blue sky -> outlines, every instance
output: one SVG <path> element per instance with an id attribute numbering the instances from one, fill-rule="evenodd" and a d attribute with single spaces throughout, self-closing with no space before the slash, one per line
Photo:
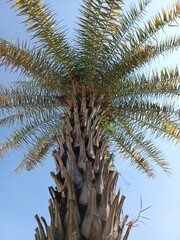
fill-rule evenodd
<path id="1" fill-rule="evenodd" d="M 140 206 L 140 197 L 142 197 L 144 208 L 153 205 L 143 215 L 151 220 L 143 220 L 145 224 L 139 222 L 137 227 L 132 230 L 129 240 L 135 240 L 139 239 L 154 240 L 158 239 L 169 240 L 175 240 L 180 239 L 179 217 L 180 215 L 180 192 L 179 188 L 180 176 L 180 147 L 175 147 L 170 143 L 158 141 L 158 143 L 170 164 L 172 171 L 171 177 L 167 176 L 159 169 L 157 169 L 157 178 L 154 180 L 147 179 L 146 176 L 138 172 L 126 161 L 124 161 L 117 156 L 116 161 L 117 167 L 123 176 L 119 178 L 118 187 L 122 189 L 122 192 L 126 197 L 124 213 L 128 213 L 131 219 L 136 217 Z M 0 240 L 32 240 L 34 237 L 34 230 L 37 225 L 34 216 L 37 213 L 49 220 L 48 211 L 48 202 L 49 196 L 48 191 L 48 187 L 54 184 L 50 176 L 49 172 L 54 170 L 54 163 L 50 155 L 45 162 L 43 167 L 40 166 L 31 172 L 23 172 L 17 175 L 10 175 L 20 161 L 21 152 L 13 152 L 4 160 L 0 162 L 0 187 L 1 191 L 0 206 Z M 22 19 L 14 15 L 14 10 L 10 9 L 10 4 L 7 4 L 5 0 L 0 0 L 0 36 L 15 41 L 18 37 L 22 40 L 28 38 L 21 23 Z M 53 8 L 57 13 L 57 19 L 62 20 L 69 28 L 69 36 L 73 37 L 73 29 L 77 21 L 78 11 L 80 0 L 68 0 L 64 1 L 56 0 L 49 0 Z M 161 7 L 166 7 L 167 4 L 173 2 L 170 0 L 163 0 L 153 1 L 147 15 L 152 15 Z M 17 76 L 5 73 L 1 67 L 0 74 L 0 83 L 9 82 L 17 78 Z M 170 65 L 178 65 L 178 54 L 176 53 L 169 59 L 165 58 L 162 62 L 166 62 Z M 0 131 L 0 139 L 2 139 L 8 129 Z M 175 32 L 179 31 L 179 28 L 172 28 L 167 31 Z"/>

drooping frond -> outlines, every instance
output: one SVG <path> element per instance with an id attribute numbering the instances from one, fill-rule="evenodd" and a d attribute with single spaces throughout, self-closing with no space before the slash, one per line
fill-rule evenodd
<path id="1" fill-rule="evenodd" d="M 45 50 L 49 57 L 51 63 L 56 66 L 60 65 L 64 73 L 71 77 L 72 77 L 71 73 L 73 61 L 72 52 L 68 43 L 65 36 L 65 31 L 62 29 L 60 29 L 54 15 L 55 15 L 49 8 L 47 4 L 42 4 L 40 0 L 18 0 L 12 7 L 18 9 L 18 15 L 25 16 L 26 20 L 24 22 L 27 27 L 28 32 L 32 33 L 32 38 L 35 38 L 38 42 L 40 48 Z"/>
<path id="2" fill-rule="evenodd" d="M 179 72 L 177 66 L 176 68 L 169 70 L 167 68 L 163 68 L 161 71 L 157 71 L 152 73 L 152 76 L 148 76 L 143 73 L 144 74 L 133 74 L 121 79 L 123 80 L 120 83 L 116 85 L 116 89 L 114 89 L 114 93 L 116 97 L 117 98 L 112 98 L 118 102 L 118 97 L 123 100 L 123 99 L 127 97 L 128 98 L 130 97 L 136 100 L 136 98 L 143 99 L 143 97 L 146 97 L 154 99 L 155 98 L 157 99 L 169 97 L 174 98 L 179 97 L 180 85 L 179 86 L 180 81 L 180 77 Z"/>
<path id="3" fill-rule="evenodd" d="M 152 140 L 147 140 L 147 134 L 142 134 L 146 132 L 142 130 L 143 128 L 137 124 L 126 114 L 122 115 L 122 113 L 118 113 L 115 121 L 111 123 L 108 129 L 112 142 L 114 142 L 118 151 L 122 154 L 125 159 L 130 159 L 132 164 L 136 166 L 140 170 L 145 173 L 150 177 L 154 177 L 154 165 L 160 166 L 165 172 L 169 172 L 168 164 L 164 159 L 157 147 L 153 144 Z M 144 115 L 140 113 L 142 117 Z M 144 120 L 144 122 L 146 121 L 148 120 Z M 130 114 L 130 112 L 127 113 Z"/>
<path id="4" fill-rule="evenodd" d="M 22 169 L 31 170 L 38 164 L 42 163 L 45 158 L 45 156 L 49 153 L 50 149 L 52 152 L 53 148 L 51 147 L 55 146 L 55 137 L 56 137 L 58 133 L 58 129 L 60 129 L 61 121 L 62 120 L 58 118 L 54 119 L 48 122 L 42 124 L 42 128 L 38 129 L 38 134 L 34 139 L 34 141 L 31 140 L 29 148 L 28 147 L 25 155 L 21 162 L 21 163 L 15 170 L 16 173 L 22 170 Z"/>
<path id="5" fill-rule="evenodd" d="M 0 126 L 9 126 L 18 127 L 11 136 L 5 140 L 1 147 L 1 155 L 5 155 L 8 150 L 22 147 L 28 143 L 28 151 L 18 170 L 23 167 L 30 169 L 43 161 L 45 155 L 54 144 L 57 131 L 61 130 L 62 123 L 68 125 L 68 133 L 64 133 L 75 139 L 75 143 L 69 145 L 68 151 L 72 153 L 71 148 L 80 144 L 83 135 L 85 139 L 97 123 L 96 135 L 92 136 L 81 145 L 80 155 L 86 155 L 86 144 L 88 153 L 92 157 L 98 144 L 100 136 L 109 138 L 117 147 L 120 152 L 125 158 L 129 158 L 134 165 L 149 176 L 154 176 L 154 165 L 158 165 L 168 172 L 167 165 L 156 146 L 149 140 L 149 136 L 160 137 L 178 143 L 180 135 L 180 112 L 178 104 L 180 93 L 180 79 L 178 67 L 172 69 L 164 68 L 147 72 L 148 66 L 162 56 L 169 57 L 171 53 L 177 51 L 180 45 L 180 40 L 178 36 L 162 37 L 161 33 L 169 26 L 175 23 L 180 14 L 180 6 L 178 1 L 170 8 L 158 13 L 151 18 L 146 20 L 146 10 L 152 0 L 140 0 L 127 10 L 122 0 L 83 0 L 76 37 L 74 46 L 70 46 L 66 38 L 64 28 L 59 28 L 54 15 L 47 4 L 42 4 L 40 0 L 16 0 L 13 8 L 17 9 L 19 15 L 23 15 L 25 19 L 24 23 L 35 42 L 35 46 L 30 48 L 26 43 L 14 44 L 3 39 L 0 40 L 0 64 L 8 68 L 13 72 L 19 71 L 23 77 L 27 77 L 31 81 L 22 81 L 10 88 L 0 87 Z M 68 124 L 63 116 L 69 116 Z M 101 117 L 95 117 L 99 110 Z M 103 130 L 99 131 L 100 125 Z"/>
<path id="6" fill-rule="evenodd" d="M 135 130 L 136 129 L 138 132 L 145 131 L 150 133 L 148 134 L 152 134 L 157 137 L 161 137 L 166 138 L 173 141 L 177 144 L 179 142 L 180 130 L 179 110 L 174 110 L 173 106 L 171 104 L 170 106 L 166 105 L 160 106 L 159 104 L 147 103 L 140 102 L 139 104 L 130 102 L 123 110 L 120 106 L 119 111 L 118 113 L 117 111 L 117 119 L 122 118 L 123 118 L 125 122 L 129 122 Z"/>
<path id="7" fill-rule="evenodd" d="M 4 39 L 0 39 L 0 66 L 5 65 L 3 66 L 9 67 L 12 72 L 20 71 L 21 74 L 31 78 L 35 79 L 39 86 L 43 86 L 45 88 L 52 90 L 59 88 L 67 82 L 67 77 L 62 74 L 60 67 L 62 65 L 59 65 L 59 69 L 53 66 L 53 62 L 49 61 L 48 57 L 46 52 L 41 50 L 36 50 L 36 47 L 30 48 L 26 42 L 19 44 L 21 43 L 14 44 Z"/>
<path id="8" fill-rule="evenodd" d="M 58 107 L 64 107 L 65 105 L 65 101 L 62 94 L 57 92 L 53 91 L 50 92 L 43 88 L 38 86 L 37 84 L 32 81 L 28 81 L 23 84 L 19 84 L 15 86 L 7 87 L 0 85 L 0 111 L 7 110 L 11 110 L 17 108 L 33 108 Z"/>
<path id="9" fill-rule="evenodd" d="M 39 135 L 40 134 L 44 133 L 49 129 L 51 130 L 54 125 L 58 127 L 57 125 L 61 123 L 61 119 L 63 116 L 63 114 L 57 111 L 49 111 L 49 113 L 45 112 L 40 112 L 37 119 L 37 111 L 35 116 L 31 115 L 31 120 L 27 119 L 25 123 L 23 124 L 19 130 L 14 130 L 13 133 L 10 138 L 7 138 L 1 145 L 1 156 L 7 153 L 8 150 L 16 149 L 17 148 L 21 148 L 23 144 L 27 144 L 31 142 L 34 142 Z"/>
<path id="10" fill-rule="evenodd" d="M 28 170 L 29 171 L 33 169 L 38 164 L 42 163 L 45 158 L 49 152 L 49 151 L 53 145 L 54 139 L 54 137 L 48 141 L 44 140 L 41 143 L 40 141 L 38 146 L 38 144 L 30 149 L 26 154 L 24 158 L 22 160 L 20 165 L 18 165 L 14 172 L 17 173 L 24 169 Z"/>
<path id="11" fill-rule="evenodd" d="M 7 88 L 1 85 L 0 88 L 0 114 L 2 115 L 0 123 L 2 124 L 6 124 L 5 119 L 8 119 L 8 116 L 13 118 L 13 116 L 18 116 L 22 115 L 22 118 L 26 117 L 26 113 L 27 113 L 29 117 L 32 111 L 33 114 L 33 112 L 37 114 L 37 112 L 46 111 L 47 108 L 50 111 L 54 109 L 58 109 L 62 112 L 65 105 L 64 99 L 62 95 L 57 95 L 41 88 L 40 87 L 38 88 L 36 84 L 31 83 L 29 86 L 19 86 L 15 87 Z"/>
<path id="12" fill-rule="evenodd" d="M 0 155 L 3 156 L 10 150 L 20 148 L 23 144 L 31 145 L 27 142 L 35 142 L 41 133 L 45 134 L 48 130 L 48 136 L 52 132 L 52 127 L 56 126 L 56 130 L 60 128 L 61 122 L 63 118 L 64 112 L 64 103 L 61 97 L 57 95 L 39 87 L 31 82 L 28 84 L 22 85 L 12 88 L 0 87 L 0 126 L 12 126 L 17 128 L 17 126 L 21 126 L 20 130 L 15 130 L 11 136 L 11 138 L 7 138 L 1 145 Z"/>

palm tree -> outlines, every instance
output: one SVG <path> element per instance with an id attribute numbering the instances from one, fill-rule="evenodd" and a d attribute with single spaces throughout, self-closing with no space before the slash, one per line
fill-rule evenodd
<path id="1" fill-rule="evenodd" d="M 54 15 L 47 4 L 42 4 L 40 0 L 18 0 L 13 6 L 25 18 L 24 22 L 32 38 L 36 40 L 33 47 L 25 42 L 15 44 L 4 39 L 0 39 L 0 64 L 5 66 L 14 72 L 19 71 L 22 76 L 29 80 L 19 81 L 15 85 L 8 87 L 0 85 L 0 127 L 9 126 L 15 128 L 10 138 L 6 138 L 0 147 L 1 158 L 10 150 L 14 150 L 26 146 L 27 152 L 15 172 L 22 169 L 31 170 L 37 165 L 42 163 L 47 153 L 52 152 L 56 164 L 57 172 L 51 172 L 57 188 L 48 188 L 51 196 L 49 208 L 51 223 L 47 224 L 44 218 L 40 218 L 36 215 L 38 225 L 35 236 L 35 240 L 52 240 L 63 239 L 70 240 L 83 239 L 96 240 L 119 239 L 127 240 L 134 221 L 128 221 L 128 216 L 122 216 L 122 209 L 125 198 L 120 192 L 116 193 L 116 184 L 118 176 L 113 164 L 113 153 L 116 149 L 123 157 L 129 159 L 136 168 L 151 177 L 155 176 L 154 165 L 160 166 L 165 172 L 169 171 L 168 165 L 158 149 L 151 140 L 150 133 L 157 137 L 166 138 L 177 143 L 180 135 L 179 118 L 179 110 L 173 103 L 179 96 L 179 76 L 178 69 L 163 69 L 147 74 L 144 70 L 153 59 L 178 49 L 180 42 L 179 37 L 170 37 L 158 42 L 158 35 L 165 27 L 174 23 L 180 14 L 180 6 L 177 2 L 172 8 L 157 14 L 151 19 L 140 24 L 150 0 L 141 0 L 138 5 L 125 10 L 123 0 L 84 0 L 80 11 L 80 15 L 75 42 L 71 45 L 66 38 L 66 31 L 57 24 Z"/>

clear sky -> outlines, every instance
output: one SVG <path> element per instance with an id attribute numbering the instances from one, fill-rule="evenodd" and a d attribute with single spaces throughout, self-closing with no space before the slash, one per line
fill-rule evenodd
<path id="1" fill-rule="evenodd" d="M 172 171 L 171 178 L 164 174 L 161 170 L 157 169 L 157 178 L 154 180 L 147 179 L 146 176 L 136 171 L 127 161 L 123 161 L 120 157 L 116 157 L 117 167 L 123 177 L 120 177 L 118 184 L 126 198 L 124 213 L 128 213 L 131 218 L 136 218 L 140 205 L 140 197 L 142 197 L 144 209 L 151 205 L 153 206 L 142 214 L 150 220 L 142 219 L 145 224 L 139 222 L 137 227 L 135 227 L 131 233 L 129 240 L 162 240 L 176 240 L 180 239 L 180 230 L 179 226 L 180 210 L 180 190 L 179 186 L 180 180 L 180 148 L 168 143 L 159 141 L 158 143 L 170 164 Z M 20 161 L 21 152 L 14 152 L 4 160 L 0 162 L 0 187 L 1 191 L 0 202 L 0 240 L 30 240 L 34 239 L 34 230 L 37 225 L 34 216 L 37 212 L 40 216 L 44 216 L 48 221 L 48 200 L 49 198 L 48 187 L 54 184 L 50 176 L 49 172 L 55 169 L 51 156 L 48 157 L 42 168 L 41 166 L 30 172 L 23 172 L 18 175 L 10 175 Z M 28 39 L 23 27 L 20 23 L 22 19 L 14 15 L 14 10 L 10 9 L 10 4 L 7 4 L 5 0 L 0 0 L 0 37 L 7 38 L 15 41 L 18 37 L 21 39 Z M 57 12 L 57 18 L 62 21 L 69 27 L 69 36 L 73 37 L 73 29 L 77 21 L 78 11 L 80 0 L 48 0 L 51 4 L 53 9 Z M 158 8 L 163 7 L 172 2 L 171 0 L 154 0 L 147 14 L 152 16 Z M 4 73 L 2 67 L 0 70 L 0 83 L 11 81 L 17 78 L 17 76 Z M 178 64 L 178 54 L 176 53 L 172 58 L 162 60 L 173 66 Z M 7 130 L 0 130 L 0 139 L 2 139 Z M 180 32 L 179 28 L 170 28 L 171 32 Z M 126 0 L 125 2 L 131 2 Z"/>

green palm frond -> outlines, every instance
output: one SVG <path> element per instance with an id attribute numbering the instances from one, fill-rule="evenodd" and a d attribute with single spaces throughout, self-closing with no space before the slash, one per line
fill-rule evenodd
<path id="1" fill-rule="evenodd" d="M 14 150 L 23 146 L 23 144 L 25 145 L 32 142 L 36 141 L 39 135 L 44 134 L 48 128 L 49 133 L 55 125 L 56 128 L 60 127 L 63 116 L 58 112 L 41 112 L 37 119 L 37 115 L 33 117 L 31 117 L 32 119 L 30 120 L 28 119 L 25 124 L 22 124 L 21 128 L 17 130 L 14 130 L 13 133 L 10 138 L 6 138 L 6 139 L 1 145 L 1 156 L 5 155 L 8 151 L 9 150 Z"/>
<path id="2" fill-rule="evenodd" d="M 0 65 L 3 65 L 9 68 L 11 72 L 15 72 L 19 70 L 22 75 L 31 78 L 35 79 L 38 83 L 39 86 L 43 86 L 44 88 L 56 89 L 66 82 L 67 82 L 67 77 L 63 75 L 61 69 L 60 70 L 61 65 L 54 67 L 52 61 L 51 63 L 48 59 L 47 53 L 41 50 L 36 50 L 36 47 L 30 48 L 27 43 L 28 42 L 14 44 L 4 39 L 0 39 Z"/>
<path id="3" fill-rule="evenodd" d="M 175 143 L 179 143 L 180 135 L 180 121 L 179 119 L 180 111 L 175 109 L 172 105 L 161 105 L 150 102 L 143 102 L 141 99 L 140 103 L 131 101 L 129 104 L 119 106 L 119 111 L 115 112 L 116 117 L 116 121 L 112 123 L 114 131 L 110 131 L 110 134 L 116 143 L 117 147 L 122 155 L 126 158 L 130 158 L 132 163 L 140 170 L 145 172 L 148 176 L 153 177 L 154 175 L 154 167 L 153 163 L 161 167 L 165 172 L 169 173 L 168 165 L 157 148 L 152 142 L 152 134 L 154 137 L 167 139 Z M 148 134 L 151 140 L 147 140 Z M 141 134 L 146 132 L 146 135 Z M 139 166 L 139 160 L 141 164 Z"/>
<path id="4" fill-rule="evenodd" d="M 179 36 L 159 38 L 161 32 L 170 25 L 174 24 L 180 15 L 180 6 L 177 0 L 171 8 L 158 13 L 149 20 L 144 19 L 147 8 L 152 0 L 139 0 L 138 4 L 126 9 L 122 0 L 83 0 L 76 37 L 74 45 L 70 45 L 66 38 L 66 31 L 58 25 L 55 19 L 55 14 L 50 10 L 48 5 L 43 3 L 39 0 L 16 0 L 12 7 L 17 9 L 18 15 L 25 17 L 24 23 L 34 42 L 34 47 L 30 47 L 26 42 L 15 44 L 3 39 L 0 40 L 0 64 L 6 67 L 11 72 L 20 72 L 21 76 L 29 81 L 18 81 L 11 87 L 0 86 L 0 127 L 12 126 L 17 129 L 1 144 L 0 155 L 5 155 L 9 150 L 28 146 L 28 151 L 17 170 L 24 168 L 30 170 L 38 163 L 42 162 L 45 156 L 55 144 L 55 136 L 60 130 L 66 114 L 73 115 L 73 101 L 77 100 L 78 105 L 76 110 L 80 111 L 86 106 L 90 112 L 96 102 L 95 95 L 103 95 L 102 113 L 106 115 L 102 122 L 102 127 L 123 156 L 130 159 L 132 164 L 149 176 L 154 177 L 154 165 L 158 165 L 168 172 L 168 167 L 156 146 L 149 140 L 148 136 L 160 137 L 178 143 L 180 138 L 180 111 L 177 102 L 180 96 L 180 79 L 178 67 L 171 69 L 166 68 L 146 73 L 147 67 L 160 57 L 166 56 L 179 49 L 180 41 Z M 76 87 L 81 90 L 85 89 L 81 97 L 81 91 L 75 89 Z M 106 117 L 110 119 L 106 123 Z M 93 91 L 97 92 L 92 96 Z"/>
<path id="5" fill-rule="evenodd" d="M 17 9 L 20 16 L 25 16 L 26 20 L 24 22 L 27 27 L 28 32 L 32 33 L 32 37 L 39 41 L 38 42 L 40 48 L 45 50 L 51 60 L 51 64 L 61 64 L 62 69 L 67 73 L 69 77 L 72 77 L 71 72 L 73 59 L 72 55 L 73 55 L 65 36 L 65 30 L 61 29 L 58 25 L 57 21 L 55 19 L 55 14 L 52 12 L 47 4 L 41 4 L 41 1 L 33 0 L 18 0 L 12 7 Z"/>
<path id="6" fill-rule="evenodd" d="M 170 23 L 175 22 L 179 15 L 180 13 L 178 0 L 177 3 L 176 1 L 171 9 L 167 9 L 167 11 L 163 10 L 162 12 L 158 12 L 153 18 L 147 21 L 143 24 L 145 26 L 137 28 L 135 32 L 134 29 L 132 33 L 131 30 L 127 35 L 126 41 L 129 41 L 131 47 L 137 47 L 137 43 L 139 45 L 143 45 L 144 43 L 152 45 L 150 44 L 155 41 L 159 35 L 161 29 L 162 31 L 166 25 L 167 27 Z"/>
<path id="7" fill-rule="evenodd" d="M 14 172 L 17 173 L 18 173 L 23 169 L 25 169 L 29 171 L 33 169 L 37 164 L 41 164 L 45 159 L 46 156 L 49 152 L 54 143 L 54 137 L 53 135 L 52 139 L 46 140 L 45 141 L 43 136 L 43 141 L 40 143 L 39 141 L 39 145 L 37 145 L 31 148 L 25 155 L 24 159 L 22 160 L 20 165 L 16 168 Z"/>
<path id="8" fill-rule="evenodd" d="M 104 55 L 104 58 L 103 65 L 109 64 L 108 65 L 118 61 L 120 56 L 120 55 L 116 53 L 119 53 L 125 50 L 125 49 L 128 50 L 129 49 L 127 45 L 123 43 L 126 38 L 126 35 L 131 31 L 137 30 L 136 29 L 137 27 L 145 14 L 146 10 L 146 8 L 151 2 L 151 0 L 144 0 L 138 2 L 138 5 L 135 5 L 130 8 L 130 10 L 127 10 L 123 11 L 123 14 L 119 22 L 119 28 L 120 30 L 114 34 L 113 34 L 110 46 L 108 47 L 110 48 L 109 52 Z"/>
<path id="9" fill-rule="evenodd" d="M 158 55 L 163 55 L 168 52 L 168 53 L 172 53 L 172 51 L 177 50 L 178 50 L 178 49 L 180 45 L 180 38 L 176 36 L 174 37 L 170 37 L 167 39 L 161 42 L 155 46 L 155 55 L 153 56 L 154 58 L 160 56 Z"/>
<path id="10" fill-rule="evenodd" d="M 11 134 L 10 138 L 8 138 L 0 145 L 1 147 L 0 155 L 3 157 L 7 154 L 9 150 L 16 150 L 25 146 L 29 149 L 23 160 L 16 170 L 17 171 L 24 167 L 27 169 L 32 168 L 38 163 L 40 163 L 45 157 L 49 150 L 55 143 L 54 139 L 58 133 L 58 129 L 60 129 L 61 123 L 64 116 L 57 113 L 46 115 L 48 114 L 46 113 L 39 115 L 38 119 L 34 117 L 35 118 L 30 120 L 24 125 L 22 125 L 20 129 L 16 130 Z"/>
<path id="11" fill-rule="evenodd" d="M 78 48 L 80 51 L 79 64 L 81 64 L 88 78 L 88 81 L 93 81 L 99 61 L 102 61 L 104 54 L 104 52 L 109 53 L 109 46 L 113 35 L 117 32 L 119 32 L 119 18 L 121 18 L 121 13 L 123 0 L 111 0 L 113 1 L 105 0 L 107 1 L 99 0 L 101 1 L 95 0 L 92 1 L 88 0 L 84 0 L 81 12 L 80 22 L 78 30 L 78 36 L 77 40 Z"/>
<path id="12" fill-rule="evenodd" d="M 61 122 L 63 118 L 64 112 L 61 95 L 56 95 L 53 91 L 52 93 L 41 87 L 39 87 L 31 81 L 19 84 L 15 87 L 6 88 L 1 85 L 0 88 L 0 126 L 21 126 L 20 130 L 15 130 L 11 136 L 11 138 L 8 138 L 0 145 L 1 147 L 0 153 L 1 157 L 5 156 L 9 150 L 12 150 L 20 148 L 24 145 L 30 146 L 30 142 L 36 142 L 37 138 L 39 138 L 39 135 L 47 135 L 47 139 L 51 134 L 52 130 L 60 128 Z M 45 151 L 41 151 L 42 159 L 43 157 L 42 153 L 45 153 Z M 34 163 L 35 165 L 36 159 Z"/>
<path id="13" fill-rule="evenodd" d="M 113 92 L 116 97 L 112 97 L 113 101 L 117 101 L 118 103 L 118 98 L 121 99 L 132 97 L 134 99 L 142 97 L 146 97 L 159 98 L 163 98 L 168 97 L 175 98 L 179 97 L 180 91 L 179 82 L 180 84 L 180 78 L 178 69 L 177 67 L 173 69 L 164 68 L 155 72 L 152 73 L 151 76 L 148 76 L 143 73 L 139 74 L 130 74 L 127 76 L 121 79 L 121 80 L 117 85 L 116 83 L 116 88 L 112 89 Z"/>
<path id="14" fill-rule="evenodd" d="M 131 138 L 131 134 L 128 134 L 126 138 L 121 137 L 117 139 L 116 140 L 117 149 L 119 150 L 120 154 L 122 154 L 125 159 L 129 160 L 129 157 L 131 162 L 138 170 L 139 170 L 145 173 L 149 177 L 155 177 L 155 174 L 154 169 L 156 165 L 160 166 L 166 173 L 169 173 L 170 171 L 168 164 L 163 157 L 160 152 L 155 145 L 152 144 L 152 141 L 144 140 L 143 142 L 143 139 L 137 135 L 136 136 Z"/>
<path id="15" fill-rule="evenodd" d="M 133 164 L 140 170 L 145 173 L 150 177 L 156 176 L 154 174 L 154 165 L 158 165 L 158 166 L 162 167 L 163 170 L 168 173 L 169 171 L 168 165 L 161 153 L 158 149 L 152 142 L 152 140 L 147 140 L 147 135 L 142 134 L 142 128 L 141 128 L 132 121 L 131 117 L 129 117 L 125 114 L 124 116 L 122 115 L 117 118 L 116 117 L 116 121 L 112 123 L 111 128 L 108 128 L 110 136 L 115 143 L 118 150 L 123 156 L 126 160 L 130 158 L 132 164 Z M 139 166 L 139 160 L 141 164 Z"/>
<path id="16" fill-rule="evenodd" d="M 133 146 L 131 142 L 129 140 L 125 139 L 122 137 L 121 137 L 117 139 L 116 140 L 118 148 L 119 151 L 122 156 L 126 159 L 130 160 L 132 164 L 136 166 L 136 168 L 144 173 L 146 173 L 148 177 L 155 177 L 154 171 L 152 166 L 150 164 L 148 160 L 144 158 L 141 152 L 138 152 L 137 148 Z"/>
<path id="17" fill-rule="evenodd" d="M 50 112 L 48 113 L 59 112 L 61 115 L 64 111 L 64 101 L 62 97 L 49 92 L 41 88 L 37 88 L 36 83 L 35 85 L 31 83 L 29 86 L 20 86 L 8 88 L 1 85 L 0 88 L 0 126 L 8 126 L 26 122 L 28 118 L 38 117 L 41 113 Z"/>
<path id="18" fill-rule="evenodd" d="M 164 53 L 169 50 L 175 49 L 175 47 L 179 47 L 179 39 L 174 38 L 167 40 L 163 43 L 158 46 L 156 40 L 159 33 L 162 29 L 170 23 L 176 20 L 180 13 L 178 2 L 174 7 L 166 12 L 159 13 L 155 16 L 153 20 L 150 20 L 145 23 L 143 27 L 137 29 L 132 31 L 128 29 L 126 34 L 124 40 L 118 41 L 120 47 L 118 52 L 116 52 L 116 56 L 119 56 L 119 59 L 115 59 L 114 64 L 111 69 L 107 69 L 106 75 L 108 79 L 115 82 L 125 75 L 134 70 L 139 69 L 143 64 L 148 63 L 149 60 L 158 56 L 159 55 Z M 167 14 L 172 13 L 170 17 L 166 18 L 164 14 L 169 15 Z M 117 39 L 114 40 L 117 41 Z"/>
<path id="19" fill-rule="evenodd" d="M 39 126 L 33 126 L 31 130 L 34 132 L 37 131 L 39 133 L 37 134 L 34 133 L 34 137 L 33 141 L 30 141 L 29 148 L 23 159 L 21 163 L 15 170 L 16 173 L 20 171 L 25 168 L 26 170 L 30 170 L 32 169 L 38 164 L 42 163 L 45 158 L 45 157 L 49 152 L 56 144 L 55 139 L 56 137 L 59 133 L 62 120 L 62 117 L 58 117 L 54 118 L 49 121 L 42 122 Z M 28 125 L 24 128 L 25 132 L 29 126 Z M 32 133 L 30 133 L 30 137 L 32 137 Z M 22 134 L 21 130 L 18 133 Z M 29 134 L 28 130 L 26 134 Z M 25 136 L 25 142 L 27 138 Z M 37 130 L 36 131 L 36 127 L 39 129 Z"/>
<path id="20" fill-rule="evenodd" d="M 109 79 L 111 75 L 111 81 L 115 83 L 124 76 L 125 76 L 133 71 L 138 69 L 146 63 L 151 59 L 155 52 L 155 50 L 153 46 L 147 46 L 143 47 L 138 47 L 132 51 L 129 51 L 126 56 L 121 59 L 121 61 L 113 66 L 112 70 L 111 70 L 107 73 L 108 79 Z"/>
<path id="21" fill-rule="evenodd" d="M 141 109 L 136 108 L 136 110 L 132 109 L 133 110 L 126 110 L 121 113 L 121 117 L 122 113 L 127 122 L 131 122 L 132 126 L 136 129 L 141 129 L 138 131 L 146 131 L 150 133 L 154 136 L 159 138 L 160 137 L 173 141 L 175 143 L 179 143 L 180 131 L 179 111 L 174 111 L 175 114 L 165 113 L 164 108 L 163 106 L 161 110 L 162 111 L 154 109 L 150 110 L 139 108 Z"/>
<path id="22" fill-rule="evenodd" d="M 58 94 L 51 92 L 47 91 L 47 90 L 37 86 L 37 84 L 35 84 L 31 81 L 29 82 L 28 80 L 28 84 L 25 84 L 25 86 L 21 85 L 21 87 L 18 83 L 18 86 L 8 88 L 1 85 L 0 86 L 0 111 L 3 111 L 3 109 L 7 109 L 6 110 L 10 109 L 21 108 L 26 107 L 30 109 L 30 107 L 35 108 L 35 105 L 38 109 L 38 106 L 42 108 L 56 106 L 63 107 L 64 102 L 63 101 L 63 97 L 60 93 Z"/>

